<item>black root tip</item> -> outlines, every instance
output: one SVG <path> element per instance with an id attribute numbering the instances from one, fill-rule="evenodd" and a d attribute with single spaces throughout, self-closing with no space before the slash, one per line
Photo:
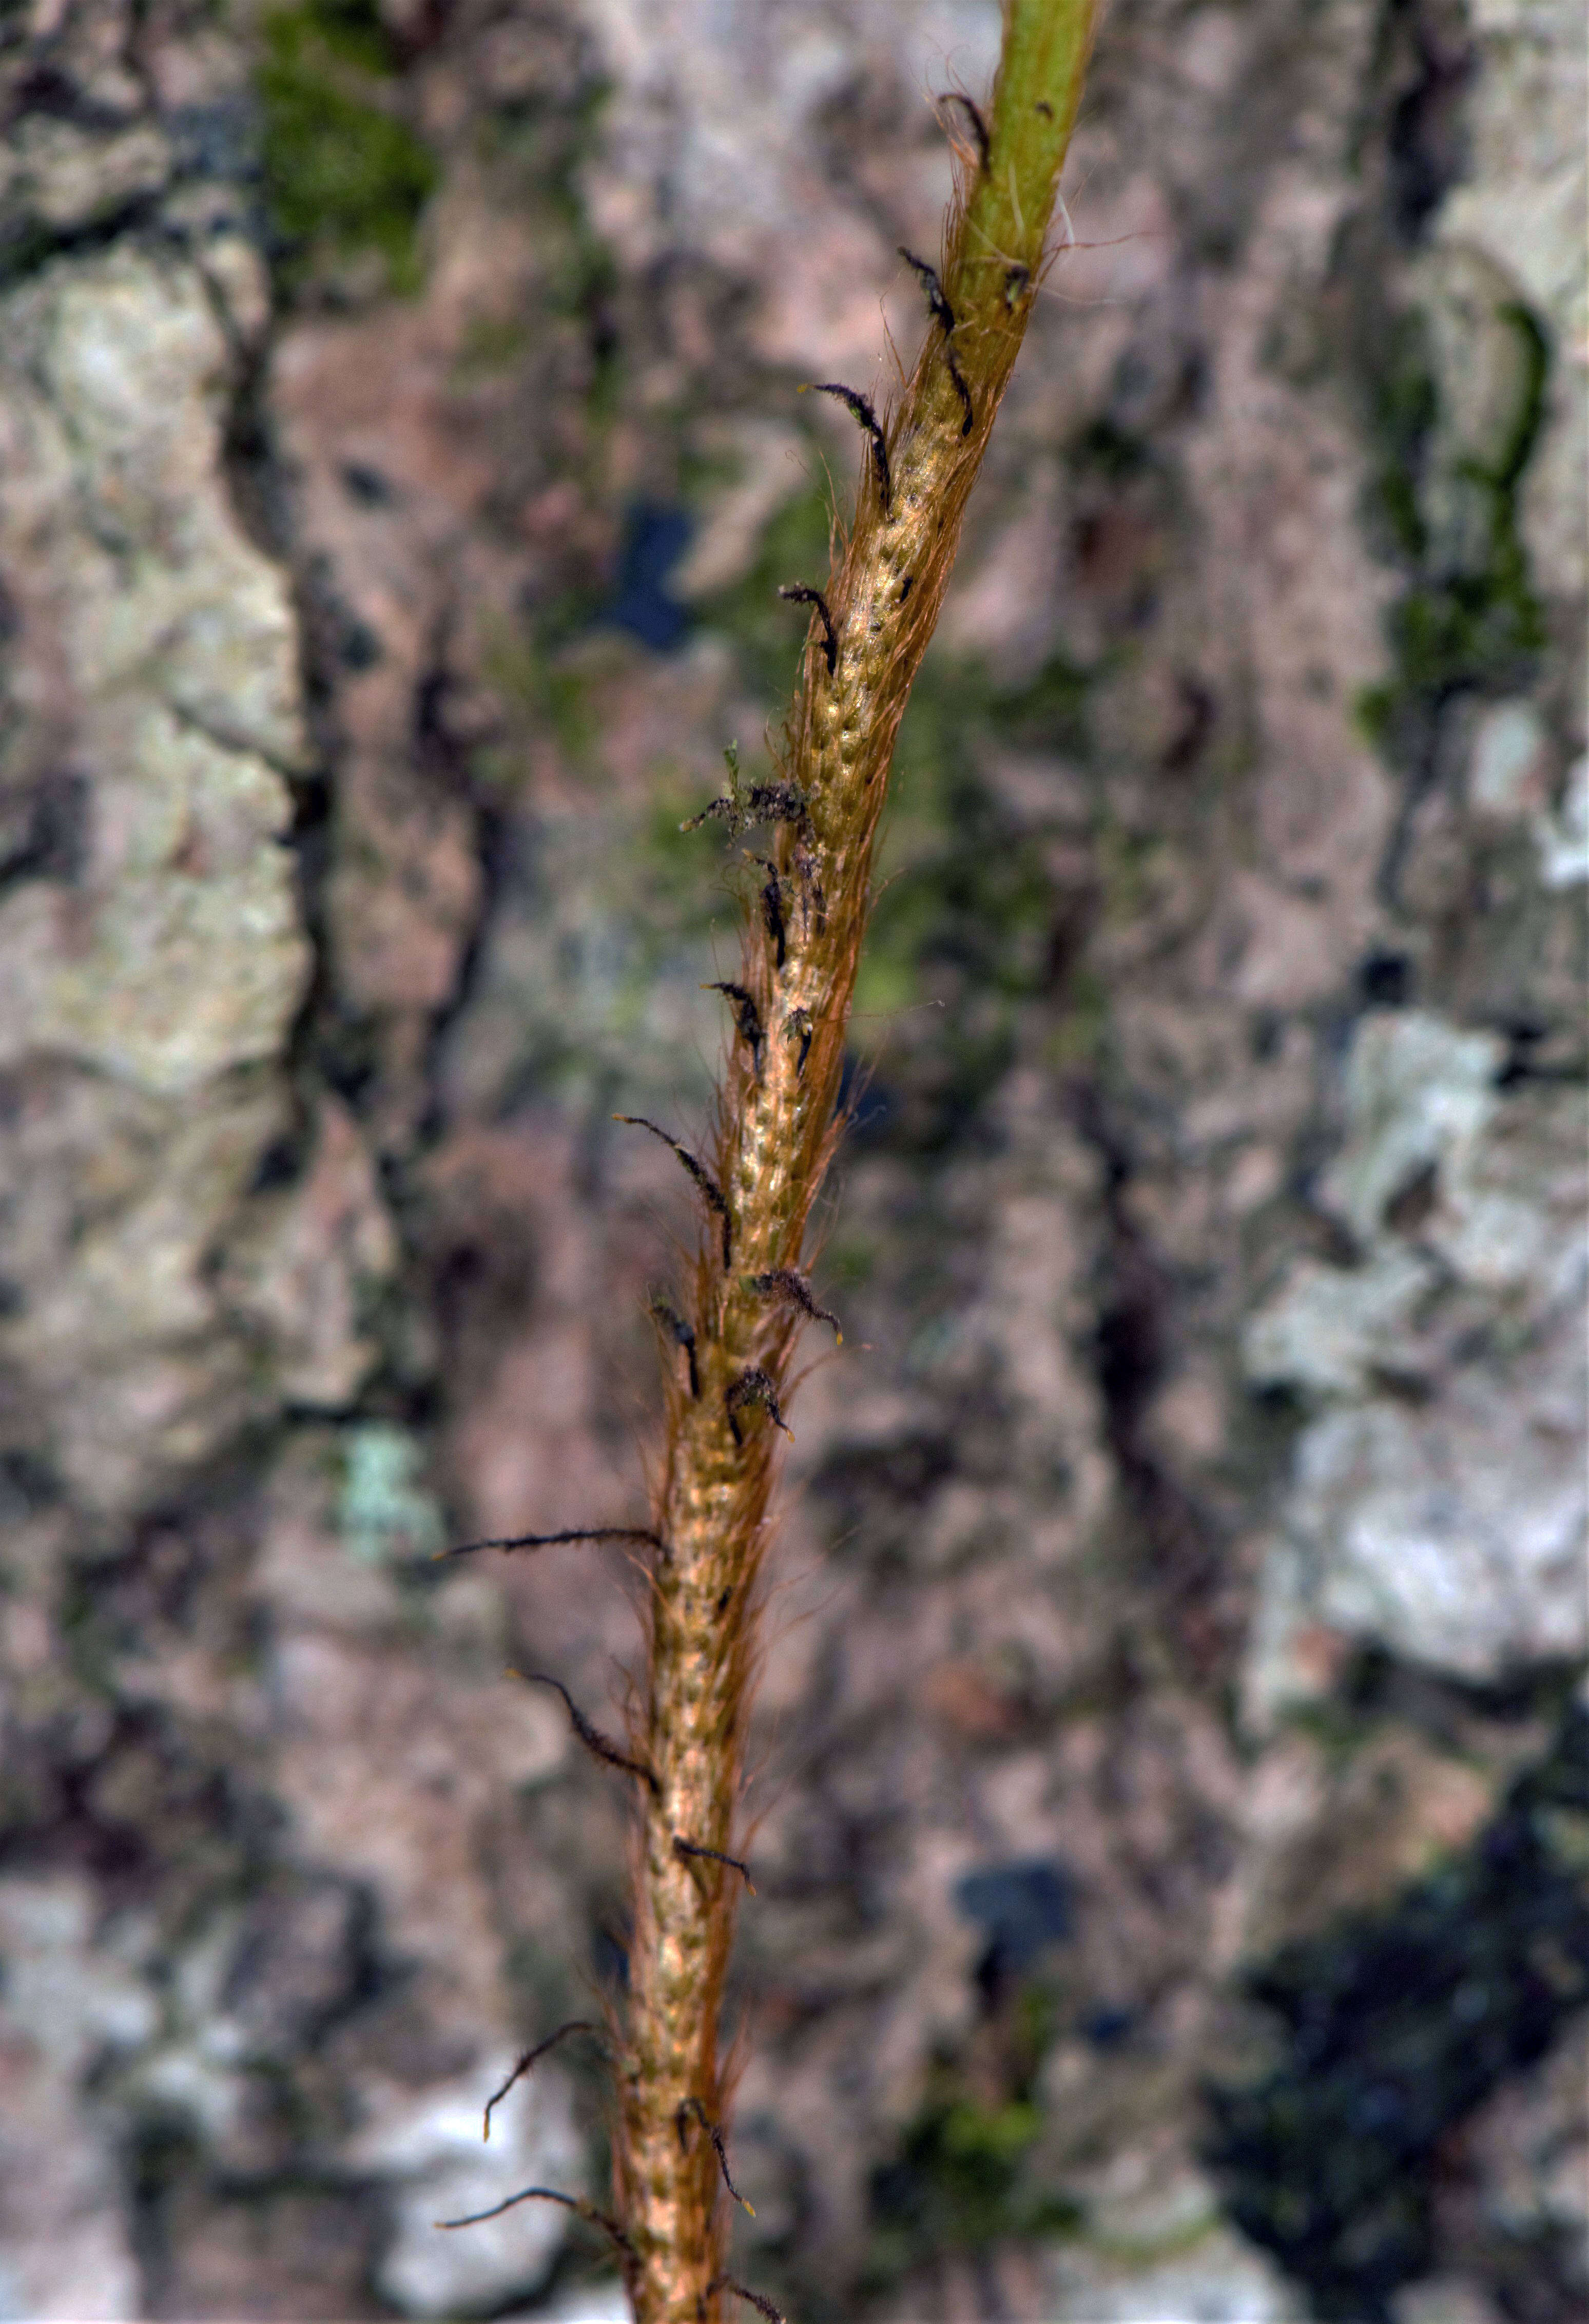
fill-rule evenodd
<path id="1" fill-rule="evenodd" d="M 758 2310 L 767 2320 L 767 2324 L 786 2324 L 786 2319 L 768 2299 L 733 2279 L 725 2275 L 715 2279 L 709 2288 L 712 2292 L 726 2289 Z"/>
<path id="2" fill-rule="evenodd" d="M 731 1218 L 726 1200 L 720 1186 L 688 1149 L 656 1124 L 643 1118 L 614 1114 L 612 1120 L 627 1125 L 641 1127 L 668 1146 L 696 1185 L 709 1208 L 720 1216 L 721 1222 L 723 1264 L 725 1270 L 731 1265 Z"/>
<path id="3" fill-rule="evenodd" d="M 635 1527 L 602 1526 L 502 1537 L 491 1537 L 461 1545 L 436 1554 L 437 1563 L 490 1549 L 507 1552 L 581 1543 L 599 1543 L 608 1541 L 636 1541 L 654 1545 L 666 1558 L 669 1554 L 667 1544 L 653 1529 Z"/>
<path id="4" fill-rule="evenodd" d="M 767 872 L 768 877 L 759 894 L 764 925 L 769 940 L 775 947 L 775 969 L 782 971 L 786 962 L 786 927 L 783 912 L 784 891 L 783 881 L 776 865 L 766 859 L 757 858 Z"/>
<path id="5" fill-rule="evenodd" d="M 956 318 L 944 292 L 936 269 L 913 254 L 905 245 L 898 245 L 898 254 L 916 273 L 922 281 L 931 316 L 946 334 L 951 334 L 956 327 Z"/>
<path id="6" fill-rule="evenodd" d="M 613 1742 L 586 1719 L 562 1682 L 549 1674 L 537 1672 L 512 1672 L 527 1683 L 549 1686 L 558 1692 L 565 1704 L 574 1734 L 592 1755 L 602 1762 L 645 1782 L 654 1797 L 660 1798 L 663 1787 L 653 1769 L 645 1763 L 623 1753 Z"/>
<path id="7" fill-rule="evenodd" d="M 775 1425 L 793 1441 L 793 1434 L 784 1420 L 779 1407 L 775 1383 L 763 1368 L 752 1367 L 740 1372 L 725 1391 L 725 1405 L 730 1430 L 736 1445 L 742 1445 L 743 1440 L 738 1423 L 739 1413 L 757 1406 L 765 1410 Z"/>
<path id="8" fill-rule="evenodd" d="M 971 432 L 974 423 L 974 407 L 969 387 L 960 370 L 952 346 L 946 345 L 945 352 L 947 364 L 951 381 L 962 407 L 963 417 L 960 433 L 962 439 Z"/>
<path id="9" fill-rule="evenodd" d="M 675 2125 L 682 2153 L 688 2151 L 688 2123 L 693 2115 L 705 2131 L 716 2153 L 724 2184 L 732 2199 L 751 2218 L 755 2217 L 754 2207 L 739 2193 L 731 2178 L 721 2127 L 711 2119 L 698 2098 L 692 2096 L 682 2101 L 675 2113 Z"/>
<path id="10" fill-rule="evenodd" d="M 626 2275 L 632 2282 L 639 2269 L 639 2254 L 619 2223 L 585 2199 L 571 2197 L 562 2191 L 542 2187 L 529 2187 L 486 2210 L 458 2218 L 435 2222 L 438 2229 L 454 2230 L 495 2218 L 523 2202 L 534 2200 L 547 2200 L 566 2208 L 607 2236 L 622 2255 Z"/>
<path id="11" fill-rule="evenodd" d="M 744 987 L 731 982 L 718 982 L 705 985 L 703 989 L 721 992 L 733 1003 L 736 1031 L 749 1050 L 756 1079 L 760 1079 L 763 1046 L 763 1030 L 759 1012 L 754 998 Z"/>
<path id="12" fill-rule="evenodd" d="M 743 1880 L 748 1894 L 754 1896 L 757 1893 L 748 1865 L 742 1860 L 723 1852 L 690 1840 L 676 1833 L 673 1836 L 673 1846 L 675 1853 L 683 1858 L 704 1858 L 712 1860 L 738 1871 Z"/>
<path id="13" fill-rule="evenodd" d="M 666 1299 L 654 1295 L 649 1304 L 650 1313 L 667 1333 L 676 1345 L 686 1352 L 691 1399 L 699 1397 L 699 1378 L 696 1351 L 696 1334 L 692 1325 Z"/>
<path id="14" fill-rule="evenodd" d="M 491 2113 L 525 2075 L 531 2070 L 539 2059 L 573 2034 L 582 2033 L 602 2039 L 602 2029 L 588 2021 L 570 2021 L 519 2058 L 507 2079 L 487 2101 L 484 2110 L 483 2138 L 489 2142 Z"/>
<path id="15" fill-rule="evenodd" d="M 807 1280 L 794 1268 L 782 1268 L 750 1277 L 751 1287 L 767 1298 L 794 1307 L 810 1319 L 829 1324 L 834 1330 L 836 1344 L 842 1344 L 842 1333 L 837 1314 L 816 1304 Z"/>
<path id="16" fill-rule="evenodd" d="M 802 1076 L 812 1044 L 813 1030 L 809 1012 L 801 1007 L 790 1012 L 785 1026 L 785 1038 L 797 1040 L 799 1047 L 796 1070 L 798 1078 Z"/>
<path id="17" fill-rule="evenodd" d="M 936 270 L 900 244 L 898 254 L 914 270 L 923 282 L 931 316 L 944 332 L 946 361 L 950 375 L 963 410 L 961 438 L 970 434 L 974 422 L 974 409 L 970 393 L 950 340 L 958 325 Z"/>
<path id="18" fill-rule="evenodd" d="M 892 484 L 886 436 L 871 403 L 867 398 L 840 383 L 814 383 L 814 391 L 843 401 L 868 438 L 874 473 L 883 512 L 886 517 L 891 513 Z"/>
<path id="19" fill-rule="evenodd" d="M 830 678 L 835 675 L 838 657 L 838 637 L 830 611 L 822 593 L 808 585 L 795 583 L 781 586 L 777 593 L 783 600 L 810 605 L 816 613 L 822 627 L 822 649 Z"/>

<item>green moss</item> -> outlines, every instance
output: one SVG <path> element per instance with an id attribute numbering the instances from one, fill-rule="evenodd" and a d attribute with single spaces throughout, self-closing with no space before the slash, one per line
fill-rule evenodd
<path id="1" fill-rule="evenodd" d="M 1155 865 L 1162 854 L 1162 844 L 1155 835 L 1129 831 L 1106 809 L 1099 813 L 1094 830 L 1094 853 L 1103 891 L 1103 917 L 1106 923 L 1117 930 L 1137 927 L 1145 916 Z"/>
<path id="2" fill-rule="evenodd" d="M 417 240 L 418 218 L 438 180 L 438 165 L 426 146 L 378 98 L 393 62 L 386 36 L 369 0 L 311 0 L 311 5 L 275 12 L 265 20 L 258 86 L 263 116 L 262 155 L 268 217 L 276 245 L 278 275 L 288 292 L 299 287 L 326 256 L 342 260 L 372 251 L 384 261 L 388 286 L 397 293 L 413 292 L 421 281 Z"/>
<path id="3" fill-rule="evenodd" d="M 591 363 L 584 398 L 587 418 L 599 425 L 617 412 L 623 376 L 621 337 L 615 320 L 619 274 L 613 254 L 592 228 L 580 186 L 580 170 L 593 150 L 611 85 L 594 78 L 583 85 L 571 104 L 533 97 L 496 110 L 481 124 L 476 149 L 500 200 L 510 203 L 535 225 L 542 270 L 537 299 L 543 315 L 578 326 Z"/>
<path id="4" fill-rule="evenodd" d="M 932 1000 L 941 1010 L 916 1064 L 932 1083 L 921 1082 L 901 1115 L 898 1134 L 920 1148 L 941 1146 L 969 1119 L 1010 1063 L 1021 1011 L 1049 988 L 1059 911 L 1041 836 L 1018 828 L 982 778 L 987 750 L 1001 738 L 1032 749 L 1084 747 L 1081 721 L 1086 679 L 1060 659 L 1019 689 L 1000 688 L 980 665 L 930 652 L 906 712 L 896 752 L 894 798 L 879 858 L 879 893 L 857 986 L 858 1046 L 876 1047 L 901 1011 Z"/>
<path id="5" fill-rule="evenodd" d="M 1101 975 L 1083 963 L 1073 971 L 1068 982 L 1065 1009 L 1043 1051 L 1050 1068 L 1059 1074 L 1095 1065 L 1101 1059 L 1106 1043 L 1110 1016 L 1108 990 Z"/>
<path id="6" fill-rule="evenodd" d="M 390 36 L 375 0 L 308 0 L 299 12 L 333 55 L 371 75 L 388 76 L 395 72 L 397 61 Z"/>
<path id="7" fill-rule="evenodd" d="M 1437 420 L 1438 405 L 1423 318 L 1415 313 L 1397 317 L 1391 331 L 1383 371 L 1374 383 L 1372 415 L 1380 457 L 1373 489 L 1374 510 L 1387 530 L 1392 551 L 1410 561 L 1422 558 L 1427 547 L 1427 532 L 1416 489 L 1425 449 Z"/>
<path id="8" fill-rule="evenodd" d="M 721 901 L 721 890 L 709 873 L 710 853 L 703 856 L 703 832 L 685 832 L 681 825 L 699 807 L 698 785 L 680 772 L 665 769 L 657 773 L 638 844 L 638 879 L 654 905 L 676 924 L 699 932 L 710 923 L 709 898 Z M 724 835 L 718 839 L 720 872 L 736 872 L 739 859 Z"/>
<path id="9" fill-rule="evenodd" d="M 980 2105 L 967 2096 L 950 2070 L 940 2068 L 923 2107 L 903 2135 L 897 2157 L 874 2173 L 872 2184 L 873 2236 L 868 2266 L 869 2288 L 877 2289 L 942 2254 L 982 2250 L 1000 2241 L 1073 2233 L 1080 2224 L 1081 2213 L 1072 2200 L 1038 2184 L 1028 2164 L 1043 2128 L 1041 2110 L 1024 2095 L 996 2107 Z"/>
<path id="10" fill-rule="evenodd" d="M 1075 438 L 1071 447 L 1072 461 L 1079 473 L 1094 473 L 1112 482 L 1120 482 L 1139 474 L 1151 465 L 1151 456 L 1144 438 L 1121 428 L 1105 416 L 1091 421 Z"/>
<path id="11" fill-rule="evenodd" d="M 512 367 L 525 352 L 530 341 L 529 324 L 524 317 L 513 315 L 482 315 L 473 318 L 464 327 L 454 367 L 455 382 L 464 387 Z"/>
<path id="12" fill-rule="evenodd" d="M 1323 1754 L 1332 1775 L 1338 1776 L 1359 1758 L 1366 1746 L 1383 1733 L 1383 1720 L 1365 1715 L 1339 1695 L 1331 1695 L 1314 1702 L 1296 1703 L 1285 1708 L 1280 1722 L 1287 1729 L 1314 1743 Z"/>
<path id="13" fill-rule="evenodd" d="M 482 658 L 483 673 L 526 733 L 551 730 L 573 772 L 591 772 L 601 724 L 592 672 L 588 666 L 565 658 L 565 650 L 592 622 L 600 600 L 593 591 L 568 591 L 538 611 L 531 626 L 515 631 L 502 623 L 488 640 Z M 523 773 L 523 749 L 512 743 L 500 761 L 485 761 L 481 770 L 506 788 Z"/>
<path id="14" fill-rule="evenodd" d="M 941 2056 L 930 2074 L 922 2105 L 903 2133 L 896 2156 L 873 2173 L 871 2191 L 874 2233 L 868 2273 L 874 2290 L 943 2254 L 982 2250 L 1000 2241 L 1073 2234 L 1084 2217 L 1076 2201 L 1043 2181 L 1035 2158 L 1045 2124 L 1033 2093 L 1038 2070 L 1055 2034 L 1059 2014 L 1055 1994 L 1036 1977 L 1024 1981 L 1004 2004 L 1000 2046 L 1007 2081 L 1006 2096 L 996 2104 L 971 2094 L 959 2068 Z"/>
<path id="15" fill-rule="evenodd" d="M 1394 335 L 1374 413 L 1381 456 L 1374 498 L 1392 553 L 1411 568 L 1410 586 L 1388 615 L 1386 632 L 1393 668 L 1386 680 L 1360 693 L 1356 706 L 1363 731 L 1389 761 L 1420 767 L 1427 757 L 1433 723 L 1444 703 L 1461 691 L 1503 693 L 1523 683 L 1546 639 L 1542 612 L 1532 588 L 1517 514 L 1517 493 L 1542 422 L 1548 355 L 1540 327 L 1525 308 L 1514 304 L 1501 309 L 1502 319 L 1519 335 L 1523 359 L 1520 396 L 1503 442 L 1493 463 L 1471 457 L 1459 463 L 1455 473 L 1479 498 L 1483 515 L 1482 559 L 1467 570 L 1442 570 L 1435 564 L 1419 490 L 1438 412 L 1438 395 L 1418 318 L 1404 319 Z"/>
<path id="16" fill-rule="evenodd" d="M 663 1069 L 671 1089 L 690 1089 L 703 1069 L 703 1044 L 682 1028 L 659 1048 L 658 996 L 671 990 L 675 1022 L 686 1021 L 706 980 L 730 972 L 715 965 L 712 937 L 731 913 L 722 888 L 678 826 L 693 797 L 677 770 L 658 770 L 650 802 L 623 830 L 597 868 L 592 894 L 609 936 L 607 1024 L 602 1044 L 616 1073 L 632 1076 L 635 1054 L 644 1049 L 656 1062 L 673 1051 Z M 716 1007 L 706 995 L 707 1023 L 717 1024 Z"/>
<path id="17" fill-rule="evenodd" d="M 609 248 L 592 233 L 581 208 L 572 221 L 574 228 L 559 265 L 554 270 L 546 293 L 550 312 L 577 320 L 583 327 L 591 364 L 583 398 L 588 417 L 599 425 L 617 416 L 623 380 L 621 341 L 612 313 L 618 285 L 617 263 Z"/>
<path id="18" fill-rule="evenodd" d="M 0 220 L 0 285 L 8 285 L 37 271 L 60 249 L 60 236 L 52 229 L 32 219 L 23 217 Z"/>
<path id="19" fill-rule="evenodd" d="M 876 1245 L 870 1239 L 858 1235 L 847 1237 L 840 1235 L 826 1245 L 822 1253 L 823 1277 L 839 1291 L 859 1289 L 869 1282 L 877 1273 L 878 1261 Z"/>
<path id="20" fill-rule="evenodd" d="M 1510 433 L 1487 479 L 1496 490 L 1514 494 L 1535 447 L 1543 421 L 1550 353 L 1541 327 L 1530 311 L 1520 302 L 1511 302 L 1500 309 L 1502 318 L 1519 337 L 1523 358 L 1523 383 Z"/>
<path id="21" fill-rule="evenodd" d="M 599 816 L 565 802 L 526 816 L 526 914 L 501 964 L 506 982 L 489 1001 L 504 1012 L 501 1102 L 556 1089 L 569 1103 L 610 1106 L 619 1090 L 642 1111 L 697 1101 L 710 1094 L 709 1063 L 723 1022 L 721 1002 L 700 988 L 727 972 L 739 907 L 726 892 L 724 872 L 737 872 L 738 850 L 724 863 L 721 841 L 678 826 L 702 801 L 699 779 L 666 763 L 652 770 L 644 795 L 606 798 Z M 571 669 L 550 676 L 581 685 L 580 706 L 600 702 L 600 655 L 593 650 Z M 504 782 L 519 770 L 510 750 L 504 753 Z M 599 756 L 592 753 L 590 779 L 602 779 Z"/>
<path id="22" fill-rule="evenodd" d="M 829 569 L 832 520 L 826 491 L 813 485 L 786 503 L 765 528 L 754 568 L 740 582 L 703 602 L 699 610 L 703 622 L 731 639 L 748 689 L 771 705 L 786 702 L 809 616 L 777 598 L 779 586 L 799 578 L 822 584 Z"/>

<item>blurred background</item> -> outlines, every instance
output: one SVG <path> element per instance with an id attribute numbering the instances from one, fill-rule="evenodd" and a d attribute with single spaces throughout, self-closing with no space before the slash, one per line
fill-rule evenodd
<path id="1" fill-rule="evenodd" d="M 1584 51 L 1576 0 L 1115 0 L 1066 179 L 1068 226 L 976 496 L 954 589 L 905 726 L 816 1284 L 846 1324 L 841 1357 L 815 1333 L 786 1475 L 745 1831 L 758 1880 L 737 1954 L 736 2270 L 804 2324 L 1566 2324 L 1584 2313 L 1589 1728 L 1584 1707 Z M 623 1799 L 506 1663 L 554 1670 L 610 1726 L 636 1668 L 636 1577 L 608 1548 L 436 1566 L 434 1551 L 473 1534 L 641 1519 L 659 1404 L 647 1291 L 670 1286 L 694 1220 L 672 1157 L 610 1123 L 615 1107 L 700 1130 L 748 870 L 721 832 L 677 830 L 716 790 L 726 742 L 761 761 L 805 631 L 776 585 L 820 578 L 859 461 L 850 420 L 798 386 L 833 378 L 885 396 L 924 319 L 896 244 L 932 252 L 951 173 L 940 94 L 985 88 L 998 39 L 990 0 L 32 0 L 0 19 L 0 2314 L 16 2320 L 621 2317 L 605 2254 L 548 2205 L 453 2236 L 431 2224 L 536 2181 L 603 2190 L 602 2062 L 571 2044 L 516 2093 L 482 2147 L 479 2108 L 516 2053 L 624 1975 Z"/>

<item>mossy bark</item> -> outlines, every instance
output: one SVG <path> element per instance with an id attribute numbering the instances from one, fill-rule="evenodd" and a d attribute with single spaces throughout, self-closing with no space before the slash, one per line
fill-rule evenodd
<path id="1" fill-rule="evenodd" d="M 695 1267 L 698 1393 L 673 1387 L 657 1529 L 667 1546 L 652 1576 L 649 1681 L 638 1743 L 655 1778 L 639 1830 L 619 2145 L 620 2205 L 638 2257 L 638 2324 L 704 2324 L 722 2312 L 725 2236 L 719 2163 L 699 2116 L 721 2122 L 726 2097 L 718 2046 L 720 2007 L 740 1884 L 735 1871 L 675 1843 L 731 1853 L 779 1406 L 800 1314 L 755 1280 L 799 1265 L 809 1217 L 832 1150 L 849 1008 L 871 896 L 871 860 L 896 733 L 946 590 L 968 500 L 1036 296 L 1052 208 L 1091 38 L 1092 0 L 1011 0 L 993 113 L 966 157 L 969 182 L 948 221 L 928 335 L 905 392 L 886 424 L 886 466 L 868 447 L 850 537 L 811 632 L 772 813 L 782 936 L 763 926 L 747 931 L 739 984 L 749 997 L 720 1096 L 714 1167 L 727 1217 L 713 1213 Z"/>

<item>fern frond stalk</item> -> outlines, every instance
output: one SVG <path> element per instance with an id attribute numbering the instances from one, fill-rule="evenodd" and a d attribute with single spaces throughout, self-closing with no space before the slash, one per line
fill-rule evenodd
<path id="1" fill-rule="evenodd" d="M 941 606 L 968 501 L 1037 294 L 1052 209 L 1091 38 L 1094 0 L 1006 0 L 1003 55 L 985 138 L 968 154 L 936 269 L 912 259 L 928 293 L 929 329 L 912 378 L 863 462 L 850 538 L 813 620 L 777 782 L 749 799 L 745 816 L 774 823 L 776 927 L 748 926 L 735 1000 L 739 1021 L 721 1090 L 711 1182 L 728 1215 L 706 1219 L 693 1270 L 692 1395 L 670 1364 L 666 1455 L 655 1526 L 669 1553 L 651 1571 L 648 1681 L 633 1751 L 657 1780 L 640 1807 L 617 2137 L 618 2207 L 636 2258 L 631 2286 L 638 2324 L 716 2324 L 730 2282 L 719 2154 L 689 2123 L 726 2119 L 718 2022 L 741 1882 L 730 1868 L 757 1620 L 757 1592 L 788 1362 L 804 1314 L 767 1287 L 798 1278 L 806 1227 L 833 1149 L 847 1021 L 870 900 L 873 847 L 899 721 Z"/>

